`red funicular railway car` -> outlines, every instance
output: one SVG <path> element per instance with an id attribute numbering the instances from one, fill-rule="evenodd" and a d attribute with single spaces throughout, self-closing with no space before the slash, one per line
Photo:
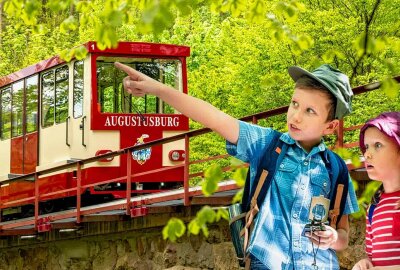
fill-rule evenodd
<path id="1" fill-rule="evenodd" d="M 73 60 L 67 63 L 56 57 L 45 60 L 0 79 L 0 154 L 1 208 L 4 216 L 27 212 L 32 206 L 32 202 L 14 202 L 34 195 L 34 183 L 30 181 L 8 181 L 18 176 L 44 170 L 60 165 L 178 134 L 188 130 L 188 119 L 154 96 L 134 97 L 123 91 L 122 80 L 126 75 L 114 67 L 114 62 L 118 61 L 129 65 L 155 79 L 174 87 L 178 91 L 187 92 L 186 58 L 190 52 L 189 47 L 163 44 L 121 42 L 116 49 L 99 50 L 94 42 L 88 42 L 85 46 L 89 52 L 84 60 Z M 153 192 L 182 185 L 183 177 L 183 167 L 167 170 L 156 170 L 164 167 L 176 165 L 182 162 L 185 151 L 184 140 L 132 152 L 132 173 L 137 173 L 155 170 L 156 172 L 135 177 L 132 187 L 133 193 Z M 86 165 L 82 168 L 82 185 L 100 182 L 126 176 L 127 161 L 126 154 Z M 56 172 L 41 176 L 39 180 L 40 194 L 76 187 L 76 169 L 66 169 L 61 172 Z M 101 195 L 117 198 L 126 197 L 124 181 L 92 187 L 83 191 L 85 195 Z M 77 195 L 73 191 L 49 196 L 41 205 L 51 209 L 55 203 Z"/>

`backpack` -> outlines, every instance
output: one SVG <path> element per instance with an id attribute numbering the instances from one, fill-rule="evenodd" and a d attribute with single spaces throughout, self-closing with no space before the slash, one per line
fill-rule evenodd
<path id="1" fill-rule="evenodd" d="M 281 163 L 287 151 L 288 145 L 280 140 L 281 133 L 277 131 L 273 131 L 273 137 L 269 145 L 259 157 L 257 170 L 254 183 L 250 183 L 250 169 L 248 170 L 241 204 L 235 204 L 228 207 L 230 218 L 230 228 L 232 239 L 240 265 L 245 266 L 247 260 L 245 255 L 250 236 L 253 226 L 253 221 L 260 209 L 270 186 L 276 170 Z M 335 153 L 329 150 L 327 150 L 321 154 L 331 180 L 331 197 L 329 215 L 330 226 L 335 228 L 341 217 L 345 206 L 347 196 L 342 196 L 343 194 L 347 195 L 348 191 L 348 171 L 347 166 L 343 160 Z"/>
<path id="2" fill-rule="evenodd" d="M 380 200 L 381 195 L 383 190 L 383 185 L 381 185 L 378 190 L 377 190 L 373 196 L 372 201 L 368 209 L 368 218 L 370 226 L 372 224 L 372 220 L 374 211 Z"/>

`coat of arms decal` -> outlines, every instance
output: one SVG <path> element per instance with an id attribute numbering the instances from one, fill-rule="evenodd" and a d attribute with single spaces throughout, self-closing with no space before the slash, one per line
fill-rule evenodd
<path id="1" fill-rule="evenodd" d="M 132 152 L 132 158 L 138 162 L 138 164 L 143 165 L 146 161 L 150 159 L 151 155 L 151 147 L 147 148 L 135 151 Z M 144 139 L 149 138 L 149 135 L 147 134 L 142 134 L 138 139 L 137 137 L 137 142 L 133 145 L 138 145 L 145 144 Z"/>

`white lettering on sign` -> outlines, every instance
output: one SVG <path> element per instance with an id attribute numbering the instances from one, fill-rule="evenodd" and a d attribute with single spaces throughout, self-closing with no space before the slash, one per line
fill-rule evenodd
<path id="1" fill-rule="evenodd" d="M 179 117 L 175 116 L 144 116 L 143 119 L 139 116 L 107 116 L 106 120 L 104 124 L 105 127 L 142 127 L 140 126 L 149 127 L 179 127 Z"/>

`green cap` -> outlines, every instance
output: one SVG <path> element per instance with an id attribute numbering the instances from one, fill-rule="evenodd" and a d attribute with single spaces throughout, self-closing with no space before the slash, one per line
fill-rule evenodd
<path id="1" fill-rule="evenodd" d="M 340 119 L 352 112 L 351 102 L 353 94 L 352 90 L 350 86 L 349 79 L 345 74 L 325 63 L 310 73 L 308 71 L 296 66 L 289 67 L 288 71 L 293 80 L 297 81 L 300 77 L 305 76 L 311 77 L 320 83 L 325 87 L 336 97 L 337 101 L 335 114 L 335 118 Z"/>

